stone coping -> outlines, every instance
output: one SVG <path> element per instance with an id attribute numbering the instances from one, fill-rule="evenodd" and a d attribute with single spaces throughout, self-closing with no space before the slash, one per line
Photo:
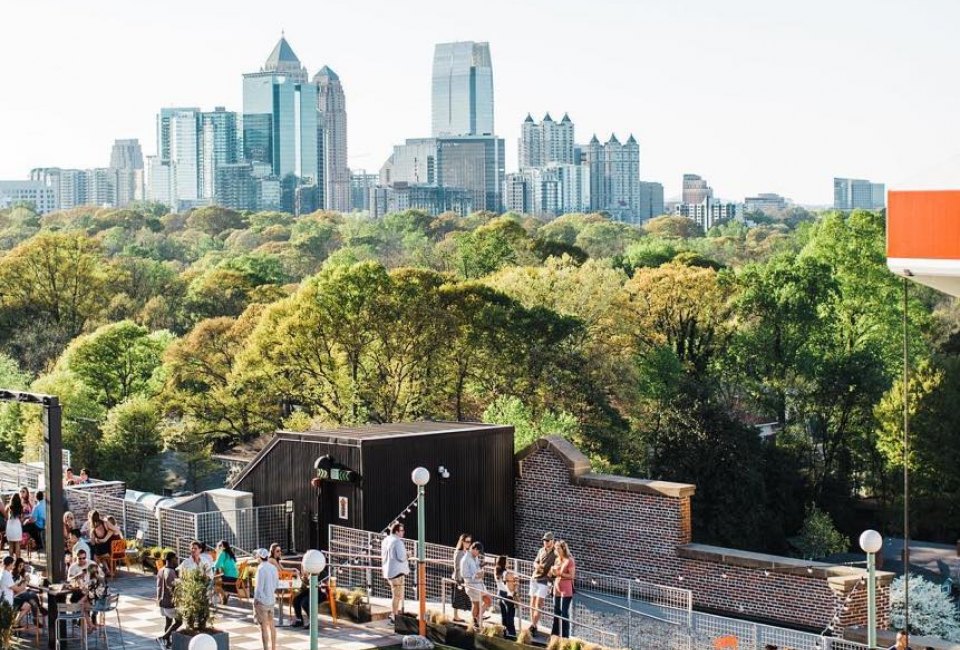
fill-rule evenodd
<path id="1" fill-rule="evenodd" d="M 911 648 L 932 648 L 936 650 L 960 650 L 960 644 L 936 637 L 911 634 L 909 639 Z M 857 626 L 855 627 L 849 626 L 844 629 L 844 638 L 853 641 L 865 644 L 867 640 L 867 628 Z M 890 647 L 894 645 L 896 640 L 896 633 L 891 631 L 878 629 L 877 634 L 878 645 L 882 647 Z"/>
<path id="2" fill-rule="evenodd" d="M 695 493 L 696 485 L 654 480 L 632 478 L 614 475 L 592 473 L 589 458 L 567 440 L 558 436 L 548 436 L 537 440 L 516 454 L 520 477 L 523 472 L 523 463 L 525 459 L 541 449 L 549 449 L 557 455 L 569 470 L 571 483 L 582 486 L 676 498 L 690 497 Z"/>
<path id="3" fill-rule="evenodd" d="M 859 568 L 819 562 L 701 544 L 692 543 L 676 547 L 677 556 L 682 558 L 703 561 L 737 567 L 770 571 L 782 574 L 808 576 L 827 580 L 830 586 L 844 591 L 867 576 L 867 570 Z M 876 571 L 878 585 L 888 585 L 896 575 L 886 571 Z"/>

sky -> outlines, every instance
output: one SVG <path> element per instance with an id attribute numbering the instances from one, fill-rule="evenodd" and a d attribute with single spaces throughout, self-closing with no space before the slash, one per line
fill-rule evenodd
<path id="1" fill-rule="evenodd" d="M 321 1 L 182 0 L 4 0 L 0 12 L 0 179 L 25 179 L 33 166 L 106 167 L 113 139 L 139 137 L 146 156 L 156 153 L 155 115 L 163 106 L 222 106 L 242 112 L 242 73 L 257 71 L 283 32 L 311 76 L 325 64 L 339 74 L 347 97 L 349 166 L 375 172 L 404 138 L 429 136 L 432 50 L 435 43 L 462 40 L 489 41 L 493 61 L 496 131 L 506 140 L 508 172 L 516 168 L 519 126 L 527 114 L 571 115 L 579 142 L 635 134 L 641 149 L 640 178 L 662 182 L 668 199 L 679 194 L 682 173 L 698 173 L 708 180 L 717 196 L 737 201 L 760 192 L 776 192 L 805 205 L 832 203 L 832 176 L 867 178 L 895 189 L 960 187 L 960 88 L 957 73 L 960 3 L 955 0 L 806 0 L 802 3 L 767 0 L 493 0 Z"/>

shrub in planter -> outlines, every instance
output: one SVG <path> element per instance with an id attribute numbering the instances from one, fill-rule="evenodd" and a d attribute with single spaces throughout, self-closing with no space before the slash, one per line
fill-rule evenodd
<path id="1" fill-rule="evenodd" d="M 202 633 L 208 634 L 215 639 L 219 650 L 229 650 L 229 638 L 226 632 L 215 630 L 212 626 L 214 615 L 210 604 L 209 591 L 211 579 L 199 569 L 192 569 L 183 572 L 174 590 L 174 605 L 184 624 L 183 629 L 173 634 L 173 650 L 188 650 L 189 643 L 193 636 Z"/>
<path id="2" fill-rule="evenodd" d="M 0 599 L 0 648 L 11 648 L 13 630 L 16 619 L 16 612 L 13 607 L 6 600 Z"/>

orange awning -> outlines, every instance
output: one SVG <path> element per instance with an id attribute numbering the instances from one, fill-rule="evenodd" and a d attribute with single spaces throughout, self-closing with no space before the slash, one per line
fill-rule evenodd
<path id="1" fill-rule="evenodd" d="M 960 295 L 960 190 L 938 191 L 892 191 L 888 193 L 887 226 L 887 264 L 890 271 L 954 296 Z"/>

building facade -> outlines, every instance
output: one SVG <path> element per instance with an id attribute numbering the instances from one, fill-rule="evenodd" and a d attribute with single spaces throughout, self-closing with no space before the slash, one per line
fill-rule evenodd
<path id="1" fill-rule="evenodd" d="M 694 174 L 684 174 L 682 180 L 682 190 L 681 203 L 686 204 L 697 205 L 702 204 L 704 200 L 713 198 L 713 191 L 705 179 L 698 175 Z"/>
<path id="2" fill-rule="evenodd" d="M 745 212 L 759 212 L 767 214 L 776 214 L 787 208 L 787 202 L 785 198 L 775 193 L 759 193 L 758 195 L 744 198 L 744 208 Z"/>
<path id="3" fill-rule="evenodd" d="M 321 169 L 323 208 L 341 212 L 350 212 L 352 202 L 351 177 L 348 165 L 346 100 L 342 85 L 338 75 L 326 65 L 312 79 L 317 88 L 318 106 L 318 126 L 321 132 L 321 152 L 320 163 Z"/>
<path id="4" fill-rule="evenodd" d="M 739 206 L 733 203 L 717 201 L 712 198 L 707 198 L 698 204 L 679 203 L 675 207 L 675 215 L 692 219 L 700 226 L 705 233 L 715 226 L 737 218 L 739 214 Z"/>
<path id="5" fill-rule="evenodd" d="M 313 184 L 319 182 L 319 157 L 322 140 L 319 136 L 317 86 L 308 82 L 307 73 L 285 38 L 281 38 L 259 72 L 243 74 L 243 155 L 245 160 L 269 164 L 274 175 L 280 178 L 293 177 L 301 184 Z"/>
<path id="6" fill-rule="evenodd" d="M 375 187 L 369 192 L 370 216 L 381 219 L 388 214 L 400 212 L 411 209 L 422 210 L 432 215 L 437 215 L 447 212 L 453 212 L 464 217 L 473 211 L 473 193 L 466 189 L 441 187 L 433 185 L 411 185 L 401 182 L 389 187 Z"/>
<path id="7" fill-rule="evenodd" d="M 579 158 L 589 169 L 591 206 L 593 210 L 606 212 L 614 219 L 628 223 L 641 223 L 640 208 L 639 146 L 635 138 L 631 134 L 626 142 L 621 144 L 614 134 L 602 145 L 594 135 L 589 144 L 578 147 Z"/>
<path id="8" fill-rule="evenodd" d="M 434 52 L 432 86 L 432 133 L 433 137 L 452 136 L 488 136 L 494 134 L 494 104 L 492 68 L 489 43 L 468 41 L 437 44 Z"/>
<path id="9" fill-rule="evenodd" d="M 864 179 L 838 178 L 834 177 L 833 181 L 834 185 L 834 210 L 849 210 L 860 209 L 871 210 L 882 209 L 886 207 L 885 192 L 885 185 L 881 183 L 875 183 Z"/>
<path id="10" fill-rule="evenodd" d="M 211 112 L 200 113 L 199 126 L 200 130 L 199 137 L 200 142 L 199 155 L 201 198 L 213 201 L 216 195 L 217 173 L 218 167 L 240 163 L 240 147 L 237 112 L 227 111 L 224 107 L 217 107 Z"/>
<path id="11" fill-rule="evenodd" d="M 363 169 L 351 171 L 351 205 L 353 210 L 364 211 L 370 210 L 370 191 L 377 187 L 379 178 L 377 174 L 369 174 Z"/>
<path id="12" fill-rule="evenodd" d="M 574 124 L 566 113 L 559 122 L 554 121 L 548 112 L 540 123 L 535 122 L 529 114 L 522 124 L 519 145 L 519 165 L 520 169 L 545 167 L 552 164 L 573 164 L 575 144 Z"/>
<path id="13" fill-rule="evenodd" d="M 54 211 L 58 208 L 57 201 L 57 193 L 54 188 L 40 181 L 32 180 L 28 181 L 0 181 L 0 210 L 20 204 L 31 206 L 39 215 Z"/>
<path id="14" fill-rule="evenodd" d="M 665 214 L 664 195 L 663 184 L 656 182 L 644 181 L 640 181 L 639 186 L 638 218 L 643 222 L 661 215 Z"/>
<path id="15" fill-rule="evenodd" d="M 119 169 L 129 169 L 140 170 L 144 169 L 144 160 L 140 143 L 138 139 L 119 139 L 114 141 L 110 158 L 110 168 Z"/>

